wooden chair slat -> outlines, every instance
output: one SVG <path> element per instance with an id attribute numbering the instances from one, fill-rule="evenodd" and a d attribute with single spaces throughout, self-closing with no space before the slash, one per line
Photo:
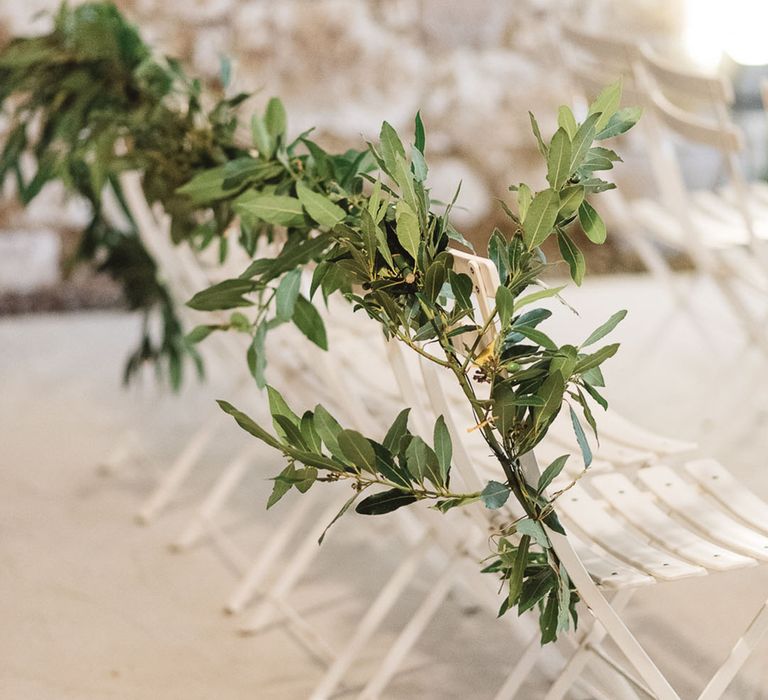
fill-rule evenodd
<path id="1" fill-rule="evenodd" d="M 685 559 L 708 569 L 723 570 L 755 565 L 756 561 L 718 545 L 697 534 L 673 519 L 656 505 L 655 500 L 648 492 L 640 491 L 625 475 L 615 473 L 592 477 L 589 482 L 611 506 L 646 536 L 666 547 Z"/>
<path id="2" fill-rule="evenodd" d="M 675 555 L 640 538 L 617 518 L 610 513 L 601 502 L 588 494 L 584 488 L 577 485 L 557 499 L 558 507 L 570 522 L 614 556 L 661 580 L 672 580 L 706 574 L 706 570 L 681 559 Z"/>
<path id="3" fill-rule="evenodd" d="M 641 469 L 638 473 L 638 477 L 665 505 L 675 517 L 685 521 L 714 540 L 746 555 L 768 561 L 768 536 L 739 522 L 719 508 L 716 501 L 706 496 L 694 486 L 686 482 L 672 469 L 663 465 Z"/>
<path id="4" fill-rule="evenodd" d="M 684 468 L 707 494 L 714 498 L 730 512 L 768 535 L 768 504 L 746 488 L 733 477 L 720 463 L 713 459 L 700 459 L 685 463 Z"/>

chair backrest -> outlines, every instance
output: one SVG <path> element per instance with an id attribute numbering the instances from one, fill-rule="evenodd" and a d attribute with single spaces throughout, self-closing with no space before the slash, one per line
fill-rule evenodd
<path id="1" fill-rule="evenodd" d="M 744 135 L 731 117 L 730 108 L 734 98 L 733 87 L 724 76 L 704 75 L 673 64 L 661 57 L 647 46 L 642 46 L 637 67 L 638 80 L 645 94 L 650 118 L 649 126 L 654 132 L 654 138 L 649 142 L 657 180 L 664 190 L 673 190 L 678 201 L 676 213 L 685 228 L 694 235 L 698 228 L 690 221 L 690 207 L 687 201 L 687 190 L 678 158 L 664 132 L 673 134 L 680 140 L 712 149 L 721 157 L 738 214 L 748 235 L 748 242 L 754 253 L 760 258 L 755 231 L 754 216 L 750 203 L 749 188 L 740 160 L 744 147 Z"/>
<path id="2" fill-rule="evenodd" d="M 733 89 L 729 81 L 718 75 L 706 75 L 675 65 L 661 57 L 647 45 L 641 45 L 636 70 L 647 102 L 666 127 L 685 140 L 714 148 L 725 154 L 741 152 L 744 145 L 743 134 L 730 117 L 729 108 L 734 98 Z"/>
<path id="3" fill-rule="evenodd" d="M 563 22 L 560 27 L 562 65 L 566 67 L 577 93 L 589 101 L 593 100 L 605 87 L 618 79 L 622 79 L 624 95 L 628 102 L 637 103 L 641 102 L 641 95 L 636 83 L 635 66 L 640 50 L 637 44 L 628 38 L 624 39 L 585 31 L 568 22 Z"/>
<path id="4" fill-rule="evenodd" d="M 145 197 L 141 183 L 141 175 L 137 172 L 125 172 L 120 177 L 120 185 L 131 216 L 136 224 L 138 234 L 143 244 L 156 263 L 158 276 L 165 284 L 174 303 L 176 312 L 189 331 L 198 324 L 206 322 L 215 324 L 229 322 L 225 312 L 208 312 L 204 317 L 198 312 L 192 312 L 185 303 L 196 293 L 208 287 L 216 281 L 204 270 L 192 249 L 187 244 L 174 245 L 170 233 L 170 218 L 158 207 L 151 208 Z M 222 363 L 236 363 L 235 367 L 241 367 L 244 351 L 238 339 L 231 335 L 214 334 L 203 347 L 203 352 L 209 351 Z"/>

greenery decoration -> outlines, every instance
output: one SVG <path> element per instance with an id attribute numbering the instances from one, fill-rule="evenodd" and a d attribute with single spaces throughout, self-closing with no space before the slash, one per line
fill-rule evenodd
<path id="1" fill-rule="evenodd" d="M 604 243 L 607 229 L 587 198 L 614 186 L 594 175 L 621 159 L 614 151 L 592 143 L 626 132 L 641 114 L 637 108 L 620 109 L 620 82 L 603 91 L 580 124 L 568 107 L 560 108 L 557 131 L 546 143 L 532 114 L 532 127 L 547 168 L 548 187 L 536 192 L 524 183 L 514 187 L 518 213 L 502 202 L 510 222 L 509 232 L 493 231 L 487 251 L 501 279 L 490 318 L 481 323 L 474 315 L 471 278 L 455 269 L 450 242 L 468 245 L 450 223 L 451 204 L 438 213 L 426 187 L 425 129 L 417 114 L 413 144 L 408 149 L 393 128 L 385 122 L 377 145 L 370 144 L 367 153 L 349 154 L 340 164 L 304 136 L 280 152 L 286 121 L 270 126 L 269 109 L 283 113 L 274 100 L 253 134 L 257 155 L 240 158 L 237 167 L 257 169 L 276 159 L 287 171 L 277 186 L 252 184 L 237 195 L 232 204 L 249 228 L 257 223 L 286 228 L 287 240 L 277 257 L 256 259 L 240 276 L 198 293 L 189 303 L 194 309 L 240 309 L 227 327 L 253 334 L 249 362 L 258 382 L 264 385 L 263 338 L 268 329 L 290 318 L 315 343 L 326 348 L 326 332 L 311 299 L 319 290 L 325 298 L 337 292 L 380 324 L 385 337 L 397 340 L 454 376 L 472 410 L 476 425 L 499 464 L 499 476 L 478 493 L 453 492 L 450 486 L 452 443 L 442 416 L 435 424 L 432 446 L 409 430 L 407 407 L 397 416 L 381 442 L 344 427 L 321 405 L 298 416 L 274 387 L 267 387 L 274 434 L 225 401 L 218 402 L 243 429 L 284 454 L 288 466 L 276 477 L 268 508 L 293 488 L 304 494 L 315 482 L 350 480 L 353 493 L 340 515 L 356 503 L 356 512 L 376 516 L 424 500 L 443 512 L 480 501 L 489 509 L 500 509 L 512 495 L 527 515 L 498 529 L 496 558 L 486 570 L 500 574 L 509 588 L 500 610 L 539 608 L 543 644 L 575 623 L 576 595 L 542 525 L 563 533 L 552 505 L 562 491 L 548 497 L 545 490 L 564 468 L 567 454 L 547 466 L 537 484 L 527 483 L 520 458 L 536 447 L 563 406 L 567 403 L 585 469 L 593 459 L 577 409 L 593 431 L 598 432 L 590 401 L 606 408 L 600 366 L 618 350 L 617 343 L 591 349 L 625 317 L 624 310 L 615 314 L 578 345 L 558 345 L 538 327 L 552 314 L 535 303 L 560 294 L 561 288 L 536 288 L 547 265 L 539 246 L 554 235 L 574 282 L 582 284 L 586 260 L 567 230 L 577 220 L 592 243 Z M 227 191 L 225 168 L 202 173 L 182 189 L 198 193 Z M 309 299 L 299 294 L 300 267 L 315 263 Z M 242 309 L 256 305 L 255 319 L 244 324 Z M 203 326 L 195 331 L 198 338 L 222 327 Z M 378 176 L 369 174 L 369 157 L 378 167 Z"/>
<path id="2" fill-rule="evenodd" d="M 159 360 L 157 367 L 166 370 L 173 387 L 180 385 L 184 357 L 191 357 L 200 365 L 196 350 L 186 339 L 169 294 L 133 226 L 122 227 L 104 213 L 104 193 L 111 188 L 121 202 L 117 175 L 124 169 L 139 169 L 143 174 L 143 188 L 149 202 L 159 202 L 171 216 L 173 239 L 203 246 L 234 217 L 227 203 L 211 204 L 202 213 L 190 199 L 175 190 L 201 170 L 236 159 L 243 151 L 235 145 L 236 109 L 248 96 L 220 97 L 206 110 L 200 82 L 187 77 L 175 59 L 154 57 L 137 32 L 110 3 L 89 3 L 73 8 L 63 4 L 55 16 L 53 30 L 45 36 L 14 39 L 0 51 L 0 104 L 7 132 L 0 158 L 0 182 L 13 178 L 22 204 L 31 202 L 49 181 L 58 180 L 90 204 L 91 220 L 84 232 L 73 262 L 90 261 L 121 283 L 130 308 L 145 310 L 144 331 L 138 347 L 130 356 L 126 369 L 127 380 L 145 360 Z M 159 308 L 162 324 L 161 338 L 155 340 L 150 332 L 149 312 Z"/>
<path id="3" fill-rule="evenodd" d="M 479 503 L 498 511 L 513 496 L 526 515 L 498 528 L 493 561 L 485 570 L 499 575 L 508 587 L 500 611 L 539 609 L 543 644 L 576 624 L 576 594 L 543 526 L 562 533 L 547 486 L 564 470 L 567 454 L 548 465 L 535 485 L 526 481 L 520 459 L 538 445 L 563 406 L 567 405 L 586 470 L 592 458 L 578 411 L 596 434 L 591 402 L 606 408 L 600 366 L 618 350 L 616 343 L 593 349 L 625 316 L 619 311 L 578 345 L 558 345 L 539 328 L 552 314 L 535 304 L 562 291 L 539 284 L 547 263 L 539 247 L 553 235 L 574 281 L 580 285 L 586 268 L 584 256 L 567 230 L 576 220 L 593 244 L 604 243 L 607 229 L 587 198 L 614 186 L 594 175 L 621 160 L 613 150 L 593 144 L 628 131 L 640 115 L 638 108 L 620 109 L 621 83 L 606 88 L 580 123 L 566 106 L 560 108 L 555 135 L 545 141 L 532 114 L 531 125 L 547 170 L 548 187 L 536 191 L 524 183 L 513 187 L 516 212 L 502 201 L 510 226 L 492 233 L 487 251 L 500 279 L 490 319 L 476 319 L 470 277 L 455 269 L 451 245 L 469 245 L 450 223 L 451 207 L 432 202 L 427 185 L 426 134 L 419 114 L 409 148 L 385 121 L 377 144 L 340 154 L 328 154 L 305 133 L 289 141 L 285 109 L 275 98 L 251 122 L 252 146 L 236 145 L 237 107 L 247 96 L 221 97 L 211 110 L 204 111 L 201 86 L 185 77 L 176 61 L 155 58 L 112 5 L 98 3 L 60 10 L 50 36 L 13 41 L 0 55 L 0 103 L 11 108 L 11 129 L 0 159 L 0 176 L 15 175 L 22 200 L 30 201 L 46 181 L 57 177 L 91 202 L 94 218 L 81 249 L 86 257 L 107 249 L 107 268 L 136 291 L 135 305 L 161 304 L 166 312 L 165 338 L 158 349 L 148 341 L 134 359 L 167 353 L 174 381 L 180 381 L 181 356 L 213 331 L 234 330 L 252 336 L 246 360 L 258 384 L 266 387 L 264 338 L 271 327 L 291 321 L 320 348 L 328 348 L 328 336 L 313 299 L 338 293 L 379 323 L 386 338 L 403 343 L 455 379 L 472 411 L 476 426 L 499 465 L 499 477 L 474 494 L 451 490 L 452 441 L 443 417 L 437 419 L 430 444 L 408 429 L 409 408 L 398 414 L 381 442 L 344 427 L 321 405 L 298 416 L 273 386 L 266 386 L 274 432 L 270 432 L 224 400 L 219 404 L 242 428 L 282 453 L 287 465 L 275 478 L 268 508 L 293 488 L 303 493 L 319 482 L 348 480 L 353 493 L 336 520 L 353 505 L 358 513 L 378 516 L 424 500 L 442 512 Z M 173 217 L 172 238 L 202 247 L 217 239 L 223 258 L 232 224 L 239 226 L 239 243 L 252 255 L 261 236 L 284 240 L 275 258 L 256 258 L 240 276 L 196 293 L 188 305 L 199 310 L 234 310 L 228 324 L 199 326 L 183 339 L 169 299 L 135 233 L 114 230 L 102 213 L 102 192 L 109 186 L 120 200 L 118 174 L 125 169 L 140 169 L 148 202 L 160 202 Z M 300 294 L 301 269 L 313 267 L 310 295 Z M 37 170 L 30 180 L 23 175 L 22 155 L 32 153 Z M 125 273 L 122 263 L 126 259 L 148 274 Z"/>

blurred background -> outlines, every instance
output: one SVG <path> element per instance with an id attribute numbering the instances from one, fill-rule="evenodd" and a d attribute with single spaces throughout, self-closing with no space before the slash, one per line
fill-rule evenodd
<path id="1" fill-rule="evenodd" d="M 436 199 L 450 199 L 459 181 L 463 184 L 455 221 L 478 245 L 505 216 L 495 202 L 513 182 L 543 175 L 543 164 L 530 131 L 528 109 L 538 115 L 546 134 L 553 130 L 558 106 L 575 94 L 570 67 L 579 60 L 559 38 L 559 25 L 647 42 L 682 67 L 727 77 L 734 85 L 733 118 L 744 131 L 747 143 L 740 156 L 750 178 L 763 178 L 768 160 L 766 121 L 760 97 L 760 80 L 767 75 L 768 46 L 757 28 L 764 26 L 768 13 L 761 2 L 716 3 L 685 0 L 584 1 L 542 0 L 457 2 L 402 0 L 361 1 L 357 0 L 198 0 L 184 4 L 183 13 L 172 3 L 149 0 L 121 0 L 116 4 L 138 23 L 150 44 L 180 60 L 192 73 L 215 85 L 222 60 L 232 60 L 233 88 L 257 92 L 245 110 L 261 108 L 271 95 L 280 95 L 288 109 L 293 134 L 316 126 L 315 137 L 330 148 L 342 149 L 375 137 L 384 118 L 407 133 L 416 111 L 420 109 L 430 135 L 430 182 Z M 0 313 L 121 305 L 120 292 L 108 279 L 81 268 L 64 277 L 63 270 L 85 215 L 72 201 L 62 213 L 59 193 L 51 186 L 50 193 L 25 212 L 7 198 L 0 211 Z M 57 7 L 53 0 L 5 1 L 0 2 L 0 37 L 39 32 L 51 23 L 44 13 Z M 603 248 L 588 247 L 590 273 L 644 270 L 636 252 L 622 240 L 621 222 L 613 222 L 617 232 Z M 723 163 L 705 150 L 682 145 L 683 173 L 691 187 L 712 188 L 724 177 Z M 654 183 L 642 152 L 625 154 L 626 166 L 617 170 L 616 183 L 631 197 L 654 193 Z M 681 250 L 664 250 L 673 267 L 685 267 L 689 264 Z"/>
<path id="2" fill-rule="evenodd" d="M 430 187 L 435 198 L 449 201 L 462 182 L 454 223 L 481 251 L 494 226 L 508 222 L 496 199 L 509 199 L 508 185 L 524 181 L 542 187 L 545 173 L 527 113 L 536 113 L 546 138 L 557 128 L 557 107 L 571 104 L 581 120 L 589 93 L 624 74 L 626 106 L 641 101 L 649 117 L 615 146 L 625 160 L 608 173 L 619 189 L 597 199 L 610 233 L 603 247 L 582 241 L 588 272 L 584 287 L 569 289 L 568 299 L 581 315 L 563 314 L 554 338 L 579 339 L 620 307 L 631 311 L 615 336 L 624 346 L 606 371 L 611 405 L 641 426 L 701 445 L 763 498 L 768 498 L 768 408 L 766 388 L 768 268 L 751 246 L 768 232 L 768 122 L 761 95 L 768 72 L 768 4 L 762 0 L 472 0 L 117 0 L 148 42 L 214 87 L 219 84 L 222 62 L 231 61 L 232 91 L 255 91 L 243 112 L 261 111 L 271 96 L 279 95 L 286 105 L 291 135 L 314 126 L 317 142 L 337 152 L 377 138 L 382 119 L 409 135 L 417 109 L 426 123 Z M 181 562 L 166 555 L 219 468 L 247 441 L 233 428 L 210 445 L 203 468 L 147 534 L 129 520 L 198 428 L 200 417 L 216 413 L 212 398 L 232 397 L 232 366 L 211 366 L 205 386 L 190 379 L 179 398 L 147 381 L 126 395 L 120 383 L 122 364 L 139 326 L 111 277 L 70 261 L 89 211 L 52 183 L 24 210 L 8 190 L 0 201 L 0 449 L 0 533 L 0 697 L 32 700 L 249 698 L 287 700 L 307 698 L 319 668 L 277 625 L 256 638 L 240 639 L 219 614 L 225 593 L 245 564 L 237 555 L 195 545 Z M 740 630 L 750 605 L 764 599 L 768 577 L 764 570 L 749 578 L 736 571 L 671 587 L 660 597 L 640 592 L 629 618 L 686 697 L 696 693 Z M 492 616 L 458 597 L 447 604 L 412 660 L 430 673 L 404 673 L 390 692 L 393 698 L 461 699 L 492 696 L 511 660 L 508 638 Z M 304 610 L 342 642 L 399 558 L 384 524 L 375 539 L 362 528 L 337 528 L 301 588 Z M 255 552 L 286 511 L 263 511 L 272 475 L 281 469 L 280 456 L 264 448 L 252 479 L 237 490 L 221 517 L 243 551 Z M 668 119 L 654 116 L 614 46 L 591 53 L 590 36 L 645 42 L 660 59 L 654 73 L 675 100 Z M 0 0 L 0 44 L 12 36 L 47 32 L 55 0 Z M 759 700 L 768 697 L 767 647 L 765 642 L 725 698 Z M 127 467 L 95 469 L 126 441 L 134 455 Z M 381 632 L 386 643 L 409 615 L 406 604 Z M 748 194 L 750 216 L 744 214 L 734 181 Z M 737 303 L 724 278 L 747 289 Z M 376 664 L 373 654 L 363 657 L 361 677 Z M 535 684 L 522 697 L 543 697 Z M 720 604 L 701 612 L 704 598 Z M 683 123 L 693 139 L 674 131 Z M 562 265 L 551 274 L 567 277 Z"/>

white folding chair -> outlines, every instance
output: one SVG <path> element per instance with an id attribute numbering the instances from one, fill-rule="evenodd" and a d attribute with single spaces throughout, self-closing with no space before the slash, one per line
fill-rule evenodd
<path id="1" fill-rule="evenodd" d="M 557 501 L 556 509 L 570 535 L 565 537 L 549 530 L 553 546 L 594 620 L 592 630 L 581 634 L 578 649 L 546 695 L 546 700 L 564 697 L 588 662 L 598 660 L 624 676 L 631 684 L 654 697 L 665 699 L 679 697 L 620 617 L 622 608 L 628 604 L 633 587 L 657 581 L 670 581 L 711 572 L 747 567 L 768 559 L 768 506 L 737 482 L 724 468 L 712 460 L 693 460 L 677 471 L 658 463 L 637 469 L 634 479 L 620 472 L 609 472 L 583 478 Z M 768 629 L 768 603 L 762 605 L 724 663 L 719 668 L 699 698 L 719 698 Z M 480 261 L 492 283 L 480 289 L 492 305 L 496 287 L 495 270 L 492 266 Z M 626 658 L 629 667 L 613 658 L 599 642 L 609 636 Z M 538 468 L 533 454 L 527 456 L 525 464 L 531 484 L 538 480 Z M 507 685 L 498 698 L 512 697 L 510 690 L 516 690 L 521 675 L 517 668 L 510 677 L 516 681 Z M 600 557 L 606 553 L 619 565 L 613 571 Z M 606 594 L 616 590 L 616 596 L 610 603 Z M 526 653 L 520 663 L 530 659 Z"/>
<path id="2" fill-rule="evenodd" d="M 494 614 L 499 604 L 492 577 L 484 576 L 478 579 L 478 563 L 488 553 L 484 550 L 489 522 L 482 512 L 469 510 L 461 517 L 446 518 L 435 526 L 435 532 L 442 533 L 435 543 L 445 551 L 445 561 L 432 588 L 406 626 L 400 633 L 360 695 L 366 699 L 378 697 L 391 680 L 410 649 L 427 626 L 450 591 L 458 585 L 467 588 L 482 589 L 485 593 L 481 603 Z M 474 469 L 473 462 L 486 460 L 488 449 L 481 440 L 475 440 L 472 446 L 467 445 L 467 433 L 455 422 L 453 406 L 464 406 L 465 398 L 456 392 L 452 384 L 446 389 L 436 371 L 427 361 L 410 359 L 395 341 L 388 344 L 388 355 L 403 398 L 414 409 L 412 413 L 418 432 L 426 437 L 430 432 L 430 427 L 438 415 L 443 415 L 454 440 L 454 463 L 458 471 L 455 475 L 471 490 L 480 490 L 484 482 Z M 690 443 L 661 438 L 636 427 L 616 416 L 612 422 L 613 433 L 620 441 L 604 438 L 603 444 L 626 464 L 646 463 L 659 456 L 681 453 L 692 449 Z M 335 687 L 373 633 L 372 627 L 365 619 L 313 693 L 312 700 L 324 700 L 330 696 Z M 456 267 L 474 278 L 487 274 L 487 260 L 454 252 Z M 627 569 L 604 555 L 592 555 L 593 567 L 613 571 Z M 532 636 L 532 631 L 525 629 L 530 620 L 518 621 L 511 616 L 506 619 L 512 623 L 517 643 Z M 397 593 L 385 586 L 379 599 L 393 605 Z M 655 454 L 632 447 L 633 442 L 654 446 L 659 452 Z M 651 579 L 637 572 L 623 577 L 649 584 Z M 578 450 L 574 440 L 561 437 L 570 450 Z M 477 286 L 478 300 L 488 313 L 489 307 Z M 529 664 L 538 659 L 538 654 L 528 652 Z M 371 608 L 370 617 L 380 615 L 378 608 Z M 518 671 L 519 683 L 524 680 L 526 674 Z M 429 403 L 425 406 L 420 396 L 428 396 Z M 562 453 L 562 447 L 554 447 L 556 454 Z M 513 687 L 508 684 L 505 692 L 509 693 Z"/>
<path id="3" fill-rule="evenodd" d="M 747 334 L 759 347 L 768 348 L 768 340 L 762 325 L 756 322 L 754 304 L 744 299 L 745 292 L 765 295 L 768 287 L 765 245 L 761 239 L 765 230 L 765 185 L 746 183 L 737 157 L 743 146 L 742 134 L 730 118 L 728 109 L 733 97 L 731 86 L 723 78 L 697 74 L 663 62 L 645 45 L 582 31 L 571 26 L 560 28 L 572 77 L 581 92 L 591 96 L 601 82 L 622 76 L 632 98 L 646 109 L 633 139 L 640 140 L 658 190 L 657 197 L 625 197 L 613 191 L 601 201 L 601 205 L 653 273 L 670 289 L 680 308 L 686 310 L 709 346 L 715 347 L 712 334 L 695 308 L 695 295 L 676 282 L 663 255 L 659 255 L 659 246 L 684 252 L 693 263 L 700 276 L 711 279 Z M 717 191 L 691 191 L 686 184 L 672 137 L 714 151 L 722 160 L 728 184 Z"/>

